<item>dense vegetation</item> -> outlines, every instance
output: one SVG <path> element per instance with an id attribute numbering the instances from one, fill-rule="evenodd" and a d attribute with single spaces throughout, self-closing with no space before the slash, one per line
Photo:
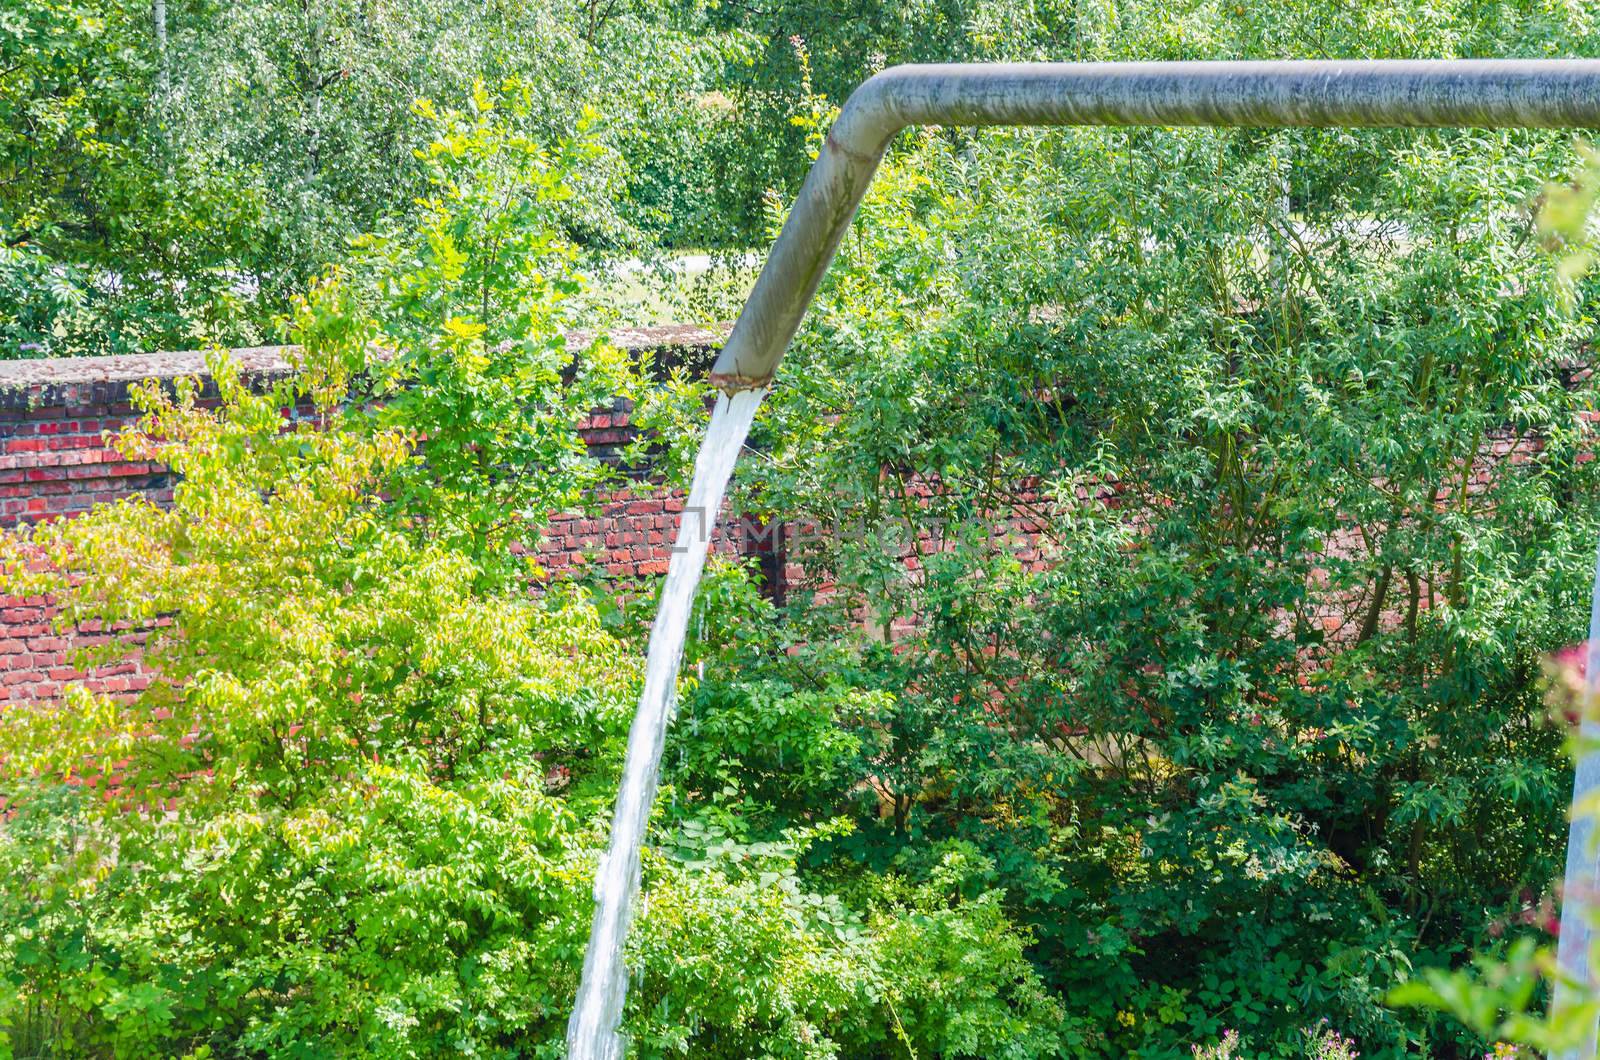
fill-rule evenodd
<path id="1" fill-rule="evenodd" d="M 1481 1056 L 1497 1026 L 1388 1004 L 1394 987 L 1527 942 L 1560 865 L 1570 773 L 1543 704 L 1545 655 L 1580 638 L 1600 509 L 1600 462 L 1590 461 L 1592 281 L 1545 252 L 1584 233 L 1540 218 L 1541 195 L 1575 168 L 1567 137 L 1525 133 L 1151 130 L 917 131 L 896 146 L 762 416 L 740 502 L 815 531 L 788 544 L 815 584 L 777 604 L 739 567 L 717 569 L 701 596 L 636 932 L 628 1029 L 641 1056 L 1186 1056 Z M 303 344 L 297 379 L 253 394 L 217 359 L 223 405 L 149 390 L 145 425 L 117 443 L 183 474 L 172 510 L 131 501 L 4 540 L 8 590 L 56 593 L 68 622 L 164 622 L 143 649 L 167 680 L 132 700 L 13 706 L 0 716 L 7 822 L 0 834 L 0 1022 L 13 1055 L 559 1055 L 649 612 L 625 586 L 544 586 L 510 548 L 609 472 L 585 460 L 575 424 L 604 395 L 631 394 L 681 467 L 705 394 L 691 379 L 663 386 L 600 340 L 572 362 L 560 335 L 602 308 L 588 279 L 618 255 L 757 244 L 780 211 L 840 95 L 879 64 L 907 59 L 1595 54 L 1600 28 L 1586 7 L 1530 0 L 1299 8 L 1262 3 L 617 4 L 182 2 L 137 7 L 52 0 L 0 18 L 0 338 L 12 352 L 80 352 L 281 334 Z M 319 412 L 287 429 L 277 409 L 299 399 Z"/>
<path id="2" fill-rule="evenodd" d="M 573 159 L 508 137 L 493 115 L 446 121 L 435 147 L 435 205 L 415 239 L 389 246 L 348 284 L 330 281 L 297 302 L 292 326 L 305 351 L 297 380 L 255 395 L 217 362 L 223 407 L 198 408 L 193 391 L 144 393 L 145 425 L 119 442 L 124 451 L 170 462 L 184 482 L 170 512 L 134 499 L 12 543 L 13 572 L 42 555 L 52 564 L 11 587 L 58 592 L 72 621 L 135 622 L 171 617 L 143 647 L 167 681 L 125 704 L 79 694 L 64 704 L 17 705 L 6 713 L 7 800 L 16 810 L 4 833 L 6 963 L 18 988 L 3 1001 L 14 1055 L 554 1055 L 588 929 L 589 885 L 633 700 L 634 660 L 584 594 L 557 590 L 529 600 L 507 541 L 586 483 L 576 421 L 603 396 L 630 390 L 630 365 L 598 342 L 563 386 L 566 270 L 557 217 Z M 1004 1040 L 1041 1050 L 1057 1017 L 995 896 L 965 897 L 974 866 L 954 855 L 916 883 L 874 880 L 871 901 L 851 909 L 797 877 L 795 859 L 819 837 L 848 830 L 849 820 L 821 820 L 745 848 L 690 825 L 655 857 L 636 950 L 650 980 L 637 994 L 632 1030 L 645 1055 L 670 1054 L 682 1042 L 719 1055 L 865 1055 L 891 1047 L 952 1056 Z M 306 397 L 320 414 L 284 432 L 278 409 Z M 373 339 L 404 354 L 380 366 L 366 361 Z M 108 797 L 60 783 L 75 772 L 95 778 Z"/>

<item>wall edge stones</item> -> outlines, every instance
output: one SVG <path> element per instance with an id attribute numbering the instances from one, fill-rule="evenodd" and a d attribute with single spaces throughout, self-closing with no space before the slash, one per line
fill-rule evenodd
<path id="1" fill-rule="evenodd" d="M 0 361 L 0 412 L 22 413 L 50 408 L 114 407 L 127 404 L 132 386 L 153 380 L 169 381 L 182 377 L 209 379 L 206 350 L 188 350 L 85 357 L 40 358 Z M 662 366 L 708 367 L 728 330 L 727 326 L 664 325 L 613 329 L 608 332 L 581 330 L 566 334 L 568 350 L 577 354 L 603 334 L 624 351 L 651 354 Z M 246 378 L 266 382 L 288 375 L 294 345 L 269 345 L 224 349 L 238 364 Z"/>

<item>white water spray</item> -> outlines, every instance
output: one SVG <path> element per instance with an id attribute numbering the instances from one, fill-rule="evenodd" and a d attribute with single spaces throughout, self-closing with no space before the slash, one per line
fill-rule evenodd
<path id="1" fill-rule="evenodd" d="M 640 881 L 640 853 L 657 788 L 665 735 L 673 714 L 677 677 L 695 592 L 704 569 L 712 533 L 727 486 L 764 391 L 748 390 L 718 397 L 698 458 L 650 637 L 644 686 L 630 731 L 623 776 L 615 808 L 608 850 L 598 866 L 594 890 L 596 907 L 578 993 L 567 1030 L 568 1060 L 621 1060 L 626 1049 L 618 1031 L 628 985 L 623 949 Z"/>

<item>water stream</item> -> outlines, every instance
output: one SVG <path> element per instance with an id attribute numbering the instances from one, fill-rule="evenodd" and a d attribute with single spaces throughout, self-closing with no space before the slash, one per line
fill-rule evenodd
<path id="1" fill-rule="evenodd" d="M 618 1031 L 628 984 L 623 949 L 640 882 L 640 853 L 659 780 L 659 768 L 666 732 L 674 713 L 676 682 L 695 593 L 704 569 L 712 533 L 730 479 L 764 391 L 754 390 L 719 396 L 697 458 L 692 481 L 649 640 L 645 681 L 629 735 L 623 776 L 613 816 L 609 846 L 598 867 L 594 890 L 596 907 L 578 993 L 567 1030 L 568 1060 L 621 1060 L 626 1049 Z"/>

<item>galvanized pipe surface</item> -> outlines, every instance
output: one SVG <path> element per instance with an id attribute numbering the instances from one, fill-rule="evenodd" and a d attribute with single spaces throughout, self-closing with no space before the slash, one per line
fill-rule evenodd
<path id="1" fill-rule="evenodd" d="M 777 368 L 891 139 L 913 124 L 984 126 L 1057 125 L 1295 127 L 1600 127 L 1600 60 L 1452 60 L 1448 61 L 1345 61 L 903 65 L 886 70 L 860 85 L 842 108 L 713 370 L 712 383 L 728 392 L 765 386 Z"/>
<path id="2" fill-rule="evenodd" d="M 951 65 L 906 65 L 885 70 L 860 86 L 843 106 L 711 374 L 713 384 L 728 393 L 767 386 L 792 339 L 892 138 L 909 124 L 1299 127 L 1485 127 L 1600 128 L 1600 60 L 1450 60 Z M 1593 933 L 1588 914 L 1600 887 L 1600 858 L 1592 848 L 1587 818 L 1575 817 L 1569 842 L 1559 966 L 1573 980 L 1590 983 L 1589 952 Z M 1589 753 L 1579 762 L 1573 805 L 1600 786 L 1600 753 Z M 1594 1057 L 1594 1027 L 1588 1027 L 1582 1044 L 1560 1058 Z M 1576 1001 L 1570 988 L 1557 989 L 1557 1009 Z M 1600 634 L 1600 574 L 1591 605 Z M 1600 681 L 1600 664 L 1591 663 L 1590 681 Z M 1591 659 L 1600 658 L 1600 644 L 1591 643 Z"/>

